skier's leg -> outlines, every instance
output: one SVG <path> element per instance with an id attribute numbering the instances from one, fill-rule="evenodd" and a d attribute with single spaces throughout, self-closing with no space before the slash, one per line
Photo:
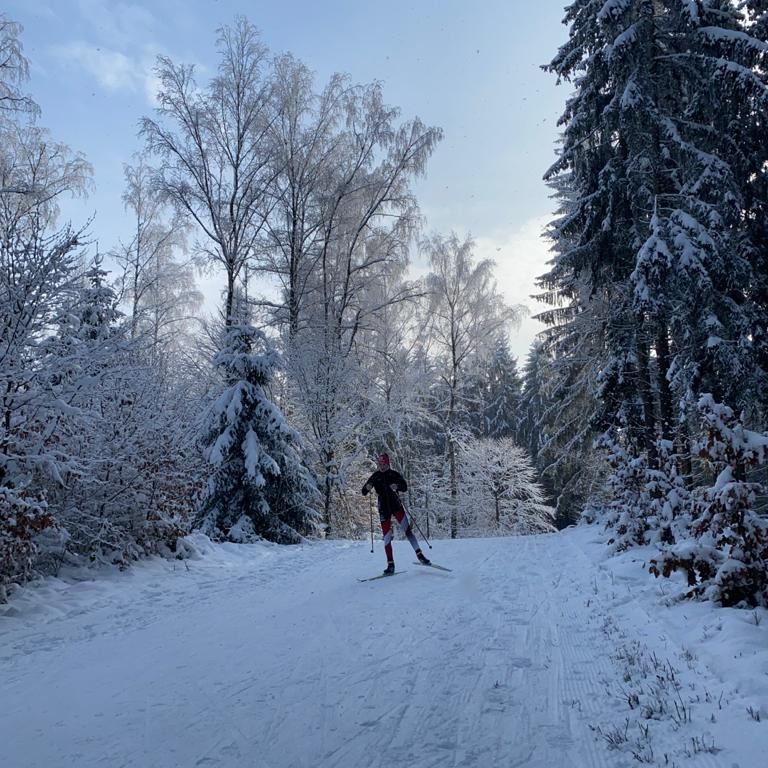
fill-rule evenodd
<path id="1" fill-rule="evenodd" d="M 380 521 L 383 535 L 384 547 L 388 565 L 394 565 L 392 542 L 393 535 L 390 516 L 380 515 Z"/>
<path id="2" fill-rule="evenodd" d="M 394 512 L 396 518 L 406 537 L 416 552 L 420 552 L 420 547 L 417 539 L 413 533 L 410 523 L 402 508 Z"/>
<path id="3" fill-rule="evenodd" d="M 403 530 L 406 537 L 411 544 L 419 561 L 424 564 L 430 564 L 430 560 L 423 554 L 418 541 L 412 530 L 410 523 L 402 508 L 394 513 L 399 524 Z"/>

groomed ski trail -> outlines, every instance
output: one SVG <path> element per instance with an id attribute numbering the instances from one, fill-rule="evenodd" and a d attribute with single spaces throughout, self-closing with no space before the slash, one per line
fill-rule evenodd
<path id="1" fill-rule="evenodd" d="M 61 614 L 25 612 L 0 619 L 0 688 L 0 765 L 16 768 L 174 767 L 273 768 L 619 768 L 637 764 L 629 753 L 610 751 L 595 729 L 619 708 L 620 672 L 614 660 L 617 650 L 604 628 L 613 610 L 610 594 L 591 584 L 595 573 L 565 535 L 437 542 L 441 560 L 454 569 L 452 573 L 412 569 L 397 578 L 358 583 L 384 559 L 368 554 L 365 543 L 316 545 L 269 550 L 268 556 L 234 561 L 206 558 L 182 564 L 142 566 L 109 589 L 97 582 L 61 588 Z M 715 755 L 704 754 L 684 765 L 716 768 L 722 764 Z M 397 541 L 394 554 L 402 561 L 409 545 Z"/>

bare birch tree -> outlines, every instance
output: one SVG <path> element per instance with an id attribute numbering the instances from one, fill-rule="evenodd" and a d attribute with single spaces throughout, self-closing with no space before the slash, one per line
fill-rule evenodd
<path id="1" fill-rule="evenodd" d="M 287 53 L 275 61 L 273 91 L 276 119 L 273 125 L 275 171 L 272 191 L 274 206 L 266 224 L 267 244 L 261 256 L 261 269 L 277 278 L 282 292 L 281 301 L 272 305 L 279 324 L 287 327 L 289 343 L 298 333 L 301 316 L 300 311 L 312 286 L 310 277 L 322 250 L 324 227 L 321 202 L 331 180 L 337 150 L 342 140 L 341 125 L 344 117 L 343 97 L 349 85 L 346 77 L 335 74 L 321 93 L 315 93 L 312 73 L 304 63 Z"/>
<path id="2" fill-rule="evenodd" d="M 146 162 L 146 157 L 139 156 L 135 165 L 126 164 L 124 168 L 126 185 L 123 196 L 125 210 L 133 217 L 134 234 L 128 243 L 122 243 L 112 254 L 121 268 L 121 299 L 129 305 L 128 316 L 130 338 L 135 340 L 141 334 L 147 338 L 150 362 L 154 365 L 163 365 L 169 345 L 177 346 L 188 317 L 188 311 L 201 306 L 203 296 L 196 290 L 192 261 L 179 256 L 185 245 L 186 225 L 177 212 L 172 212 L 169 219 L 167 201 L 152 184 L 153 169 Z"/>
<path id="3" fill-rule="evenodd" d="M 19 38 L 22 28 L 19 24 L 0 14 L 0 113 L 24 113 L 36 116 L 39 112 L 39 107 L 30 97 L 21 90 L 22 85 L 29 79 L 29 64 L 23 53 L 22 45 Z"/>
<path id="4" fill-rule="evenodd" d="M 432 269 L 426 280 L 431 294 L 429 338 L 432 351 L 442 361 L 440 378 L 442 383 L 443 396 L 440 411 L 450 473 L 451 515 L 451 538 L 458 535 L 458 499 L 457 438 L 465 405 L 463 401 L 464 389 L 468 383 L 467 368 L 476 354 L 484 351 L 487 345 L 492 345 L 509 324 L 518 320 L 522 311 L 521 307 L 508 307 L 499 293 L 493 275 L 493 260 L 485 260 L 475 263 L 473 255 L 473 240 L 468 236 L 462 242 L 454 232 L 447 236 L 433 235 L 425 240 L 423 246 L 429 257 Z"/>
<path id="5" fill-rule="evenodd" d="M 271 95 L 271 81 L 267 73 L 268 50 L 259 40 L 257 29 L 240 16 L 232 27 L 223 27 L 218 32 L 219 65 L 217 73 L 205 91 L 198 88 L 193 66 L 176 64 L 167 57 L 159 57 L 156 72 L 160 82 L 156 118 L 143 118 L 141 131 L 150 152 L 158 157 L 160 164 L 155 180 L 158 191 L 170 200 L 196 224 L 201 234 L 197 243 L 198 251 L 208 262 L 220 264 L 226 272 L 225 325 L 232 325 L 236 282 L 246 261 L 254 255 L 259 237 L 269 210 L 269 187 L 274 171 L 271 128 L 274 120 Z"/>
<path id="6" fill-rule="evenodd" d="M 312 355 L 292 358 L 293 370 L 304 367 L 297 379 L 311 384 L 311 395 L 312 409 L 308 416 L 323 476 L 324 522 L 330 531 L 333 490 L 339 486 L 341 466 L 348 451 L 356 452 L 366 426 L 363 374 L 356 348 L 360 329 L 385 307 L 413 298 L 413 290 L 397 280 L 388 282 L 398 290 L 387 295 L 368 290 L 372 284 L 387 282 L 386 277 L 407 263 L 409 242 L 415 230 L 418 208 L 410 187 L 413 178 L 424 172 L 428 158 L 442 134 L 439 128 L 425 126 L 418 118 L 398 125 L 399 111 L 384 104 L 380 84 L 351 88 L 343 91 L 344 128 L 334 142 L 334 153 L 329 154 L 325 187 L 319 199 L 322 230 L 318 235 L 317 255 L 302 315 L 307 318 L 306 338 L 312 338 Z M 357 423 L 340 432 L 339 420 L 347 422 L 354 416 Z"/>

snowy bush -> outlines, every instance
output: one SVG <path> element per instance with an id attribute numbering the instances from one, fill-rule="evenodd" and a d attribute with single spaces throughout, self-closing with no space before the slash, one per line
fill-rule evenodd
<path id="1" fill-rule="evenodd" d="M 612 471 L 608 479 L 608 486 L 613 496 L 606 506 L 605 524 L 615 532 L 608 542 L 616 552 L 647 543 L 650 526 L 647 489 L 648 471 L 648 464 L 645 456 L 633 456 L 616 440 L 606 435 L 597 441 L 596 446 L 606 451 L 608 463 Z"/>
<path id="2" fill-rule="evenodd" d="M 657 575 L 682 570 L 687 577 L 691 595 L 700 595 L 726 606 L 768 604 L 768 523 L 757 515 L 754 508 L 756 496 L 764 491 L 762 484 L 747 480 L 748 469 L 765 462 L 768 457 L 768 435 L 747 430 L 730 408 L 715 401 L 711 394 L 700 397 L 698 407 L 705 433 L 698 446 L 700 458 L 715 472 L 715 483 L 695 490 L 692 502 L 691 538 L 682 540 L 668 547 L 652 564 L 651 571 Z"/>
<path id="3" fill-rule="evenodd" d="M 605 505 L 603 517 L 607 526 L 615 531 L 609 542 L 617 552 L 645 544 L 670 544 L 687 535 L 690 524 L 690 493 L 680 472 L 681 457 L 677 454 L 672 441 L 662 439 L 656 440 L 652 461 L 644 455 L 633 457 L 619 444 L 605 437 L 598 443 L 608 451 L 608 461 L 613 471 L 609 478 L 609 485 L 612 491 L 612 499 Z"/>
<path id="4" fill-rule="evenodd" d="M 160 372 L 143 363 L 143 339 L 128 340 L 113 290 L 106 284 L 106 275 L 96 263 L 78 285 L 72 301 L 60 315 L 57 333 L 42 344 L 45 378 L 40 379 L 49 398 L 68 404 L 48 436 L 58 455 L 64 456 L 56 477 L 36 479 L 46 490 L 49 508 L 68 535 L 60 554 L 60 561 L 103 562 L 124 566 L 144 554 L 174 551 L 176 539 L 188 533 L 197 463 L 189 429 L 187 398 L 181 388 L 164 385 Z"/>
<path id="5" fill-rule="evenodd" d="M 39 533 L 55 525 L 44 501 L 6 487 L 0 487 L 0 603 L 6 601 L 10 584 L 28 579 L 32 572 L 33 562 L 37 549 L 34 539 Z"/>
<path id="6" fill-rule="evenodd" d="M 671 440 L 658 439 L 655 448 L 655 467 L 647 467 L 644 490 L 645 498 L 642 502 L 647 508 L 648 541 L 656 545 L 672 544 L 689 534 L 691 519 L 691 493 L 680 470 L 683 457 L 677 453 Z"/>

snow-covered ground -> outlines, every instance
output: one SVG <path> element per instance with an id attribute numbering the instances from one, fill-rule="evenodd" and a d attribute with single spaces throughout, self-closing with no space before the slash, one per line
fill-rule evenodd
<path id="1" fill-rule="evenodd" d="M 415 768 L 478 767 L 581 768 L 643 765 L 759 768 L 768 765 L 768 616 L 765 611 L 717 610 L 707 604 L 667 604 L 675 583 L 654 580 L 643 568 L 643 551 L 607 560 L 598 529 L 584 527 L 546 536 L 436 542 L 430 556 L 455 570 L 450 574 L 415 565 L 406 542 L 394 544 L 398 566 L 406 571 L 394 577 L 360 584 L 356 578 L 376 574 L 384 564 L 380 542 L 373 557 L 367 543 L 326 542 L 301 547 L 200 545 L 205 556 L 186 562 L 149 561 L 127 572 L 76 583 L 51 579 L 21 591 L 0 612 L 0 765 L 4 768 L 177 767 L 286 768 Z"/>

